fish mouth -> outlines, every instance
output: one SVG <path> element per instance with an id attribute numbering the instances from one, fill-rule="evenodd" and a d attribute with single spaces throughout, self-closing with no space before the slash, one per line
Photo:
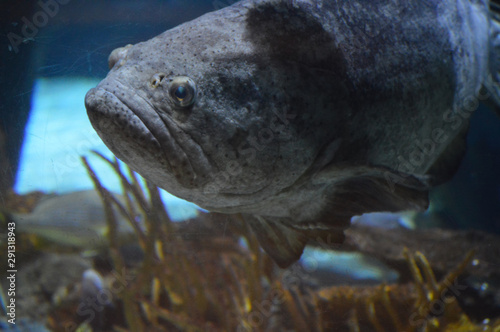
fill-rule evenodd
<path id="1" fill-rule="evenodd" d="M 169 174 L 174 176 L 179 184 L 188 188 L 194 186 L 196 176 L 186 155 L 175 139 L 166 124 L 151 104 L 137 93 L 125 96 L 124 91 L 131 90 L 122 84 L 117 84 L 111 92 L 108 86 L 104 87 L 98 86 L 90 90 L 85 97 L 85 104 L 89 118 L 93 127 L 104 142 L 115 155 L 154 183 L 173 183 Z M 117 95 L 117 90 L 122 97 Z"/>

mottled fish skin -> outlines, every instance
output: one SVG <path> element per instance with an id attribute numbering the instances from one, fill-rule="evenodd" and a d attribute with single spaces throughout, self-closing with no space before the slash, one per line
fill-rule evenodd
<path id="1" fill-rule="evenodd" d="M 428 188 L 451 177 L 461 157 L 472 102 L 482 87 L 486 86 L 491 64 L 490 20 L 487 1 L 447 0 L 373 1 L 263 0 L 240 2 L 181 25 L 147 41 L 115 50 L 109 57 L 111 71 L 101 83 L 87 94 L 85 102 L 90 120 L 101 138 L 116 155 L 149 180 L 173 194 L 213 211 L 244 214 L 265 250 L 283 267 L 299 258 L 309 238 L 340 242 L 352 216 L 375 211 L 395 211 L 427 207 Z"/>

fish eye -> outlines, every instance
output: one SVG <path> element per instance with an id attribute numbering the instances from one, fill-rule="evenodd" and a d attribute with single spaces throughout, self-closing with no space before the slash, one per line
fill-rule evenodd
<path id="1" fill-rule="evenodd" d="M 176 106 L 185 107 L 192 105 L 194 103 L 196 94 L 196 87 L 194 81 L 188 77 L 180 76 L 173 79 L 170 85 L 169 93 L 172 100 Z"/>
<path id="2" fill-rule="evenodd" d="M 184 86 L 180 86 L 175 90 L 174 94 L 176 98 L 180 101 L 184 100 L 186 98 L 187 94 L 187 90 Z"/>

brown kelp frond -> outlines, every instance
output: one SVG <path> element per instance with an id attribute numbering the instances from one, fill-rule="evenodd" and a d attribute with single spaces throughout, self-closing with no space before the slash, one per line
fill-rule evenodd
<path id="1" fill-rule="evenodd" d="M 126 268 L 122 258 L 118 254 L 120 245 L 116 239 L 116 223 L 111 206 L 116 205 L 118 212 L 133 216 L 131 200 L 137 201 L 145 216 L 145 230 L 135 227 L 145 258 L 139 268 L 130 272 L 135 276 L 133 283 L 125 290 L 117 295 L 122 304 L 127 327 L 133 331 L 150 330 L 186 331 L 209 330 L 219 331 L 234 330 L 237 326 L 255 328 L 253 304 L 263 302 L 265 294 L 262 283 L 269 278 L 270 259 L 261 252 L 256 239 L 246 226 L 240 227 L 227 226 L 233 236 L 220 239 L 207 237 L 198 239 L 213 244 L 208 251 L 206 245 L 183 239 L 183 234 L 176 231 L 176 226 L 170 220 L 163 204 L 157 187 L 146 182 L 147 194 L 143 190 L 137 177 L 128 167 L 128 177 L 124 174 L 117 160 L 110 160 L 99 154 L 100 158 L 106 161 L 114 170 L 121 181 L 124 196 L 128 198 L 126 206 L 121 206 L 103 186 L 85 158 L 83 162 L 104 202 L 108 219 L 110 248 L 115 269 Z M 237 244 L 237 238 L 244 238 L 248 246 L 248 250 Z M 229 223 L 240 223 L 236 218 Z M 130 219 L 130 223 L 134 225 L 134 220 Z M 228 243 L 231 238 L 234 244 Z"/>
<path id="2" fill-rule="evenodd" d="M 119 253 L 119 246 L 117 228 L 117 222 L 112 207 L 112 203 L 123 209 L 120 203 L 112 199 L 112 195 L 107 189 L 103 187 L 100 181 L 84 156 L 82 160 L 90 176 L 103 201 L 108 229 L 108 237 L 110 245 L 110 252 L 115 268 L 119 271 L 123 271 L 125 268 L 125 263 Z M 134 301 L 135 294 L 129 289 L 125 288 L 122 292 L 120 297 L 123 302 L 124 314 L 127 324 L 132 329 L 130 330 L 141 332 L 145 330 L 144 326 L 139 318 L 139 309 L 137 305 Z"/>

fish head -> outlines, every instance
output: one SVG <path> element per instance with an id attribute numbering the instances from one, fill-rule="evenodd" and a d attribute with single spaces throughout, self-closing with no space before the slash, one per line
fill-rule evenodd
<path id="1" fill-rule="evenodd" d="M 253 46 L 240 34 L 231 34 L 228 25 L 218 27 L 213 18 L 198 20 L 196 25 L 185 24 L 164 33 L 148 41 L 114 50 L 109 57 L 110 71 L 105 79 L 87 93 L 85 103 L 90 121 L 101 138 L 114 154 L 147 179 L 177 196 L 188 200 L 208 209 L 222 211 L 225 207 L 242 205 L 274 194 L 297 179 L 308 165 L 315 151 L 303 152 L 300 159 L 307 161 L 297 166 L 297 151 L 304 150 L 297 143 L 289 120 L 293 117 L 284 110 L 285 87 L 269 88 L 267 84 L 271 78 L 254 75 L 255 71 L 266 72 L 256 60 Z"/>

